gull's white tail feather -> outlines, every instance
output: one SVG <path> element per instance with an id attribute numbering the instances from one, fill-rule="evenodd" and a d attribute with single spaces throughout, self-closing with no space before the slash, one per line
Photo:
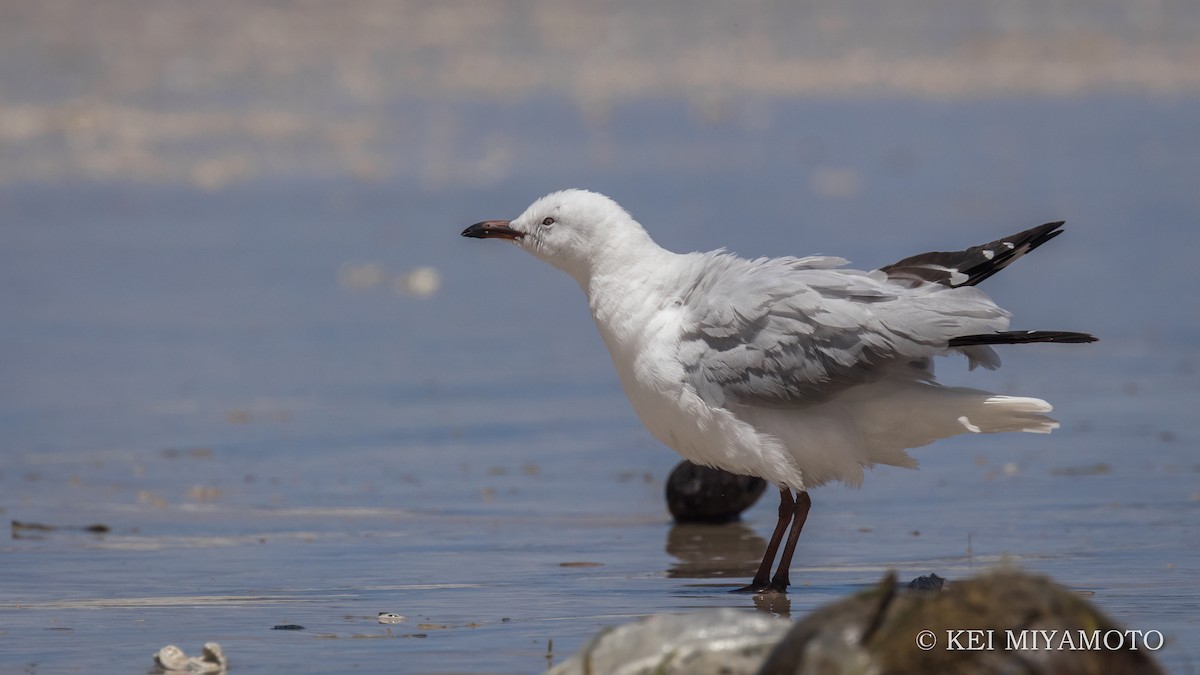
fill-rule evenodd
<path id="1" fill-rule="evenodd" d="M 847 396 L 852 407 L 847 411 L 864 430 L 869 445 L 884 448 L 899 446 L 906 448 L 919 447 L 940 439 L 964 433 L 1031 432 L 1046 434 L 1060 425 L 1047 415 L 1054 408 L 1047 402 L 1037 398 L 1005 396 L 970 388 L 944 387 L 929 383 L 890 381 L 862 387 Z M 881 459 L 875 459 L 882 463 L 891 463 Z"/>
<path id="2" fill-rule="evenodd" d="M 840 480 L 851 486 L 861 485 L 864 470 L 878 463 L 916 469 L 917 463 L 906 451 L 946 438 L 967 433 L 1027 432 L 1048 433 L 1060 425 L 1046 414 L 1053 406 L 1041 399 L 998 395 L 977 389 L 943 387 L 935 384 L 908 380 L 885 380 L 853 388 L 826 403 L 799 409 L 739 408 L 735 414 L 754 427 L 771 435 L 790 458 L 790 465 L 801 469 L 801 476 L 784 482 L 797 489 L 814 487 L 830 480 Z"/>
<path id="3" fill-rule="evenodd" d="M 1044 415 L 1054 409 L 1048 402 L 1036 398 L 995 395 L 987 398 L 978 406 L 979 413 L 963 415 L 959 420 L 969 431 L 976 433 L 1013 432 L 1048 433 L 1060 426 L 1058 422 Z"/>

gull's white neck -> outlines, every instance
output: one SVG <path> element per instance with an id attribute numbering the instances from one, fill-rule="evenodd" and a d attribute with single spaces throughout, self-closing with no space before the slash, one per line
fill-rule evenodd
<path id="1" fill-rule="evenodd" d="M 621 347 L 637 341 L 651 319 L 675 294 L 673 289 L 675 277 L 671 272 L 677 263 L 677 255 L 659 246 L 641 229 L 622 234 L 621 240 L 596 252 L 589 262 L 588 274 L 575 277 L 587 295 L 591 312 L 600 332 L 611 351 L 622 351 Z"/>

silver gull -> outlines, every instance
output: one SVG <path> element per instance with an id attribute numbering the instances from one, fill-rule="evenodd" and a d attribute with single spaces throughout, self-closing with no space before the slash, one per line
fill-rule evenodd
<path id="1" fill-rule="evenodd" d="M 965 355 L 971 367 L 997 368 L 1000 360 L 990 345 L 1041 342 L 1093 342 L 1091 334 L 1061 331 L 1009 331 L 1009 315 L 975 285 L 1062 232 L 1062 222 L 1049 223 L 965 251 L 923 253 L 873 271 L 847 269 L 843 258 L 824 256 L 745 259 L 723 251 L 679 254 L 661 248 L 625 210 L 604 194 L 567 189 L 539 199 L 516 219 L 482 221 L 461 232 L 464 237 L 505 239 L 571 275 L 586 294 L 591 312 L 634 410 L 652 435 L 690 461 L 764 479 L 780 487 L 778 521 L 755 579 L 743 592 L 786 592 L 792 555 L 812 503 L 807 490 L 833 480 L 858 487 L 867 468 L 880 464 L 916 468 L 907 450 L 958 434 L 1019 431 L 1046 433 L 1057 427 L 1046 401 L 937 384 L 931 357 L 955 353 Z M 792 525 L 775 575 L 770 573 L 788 525 Z"/>

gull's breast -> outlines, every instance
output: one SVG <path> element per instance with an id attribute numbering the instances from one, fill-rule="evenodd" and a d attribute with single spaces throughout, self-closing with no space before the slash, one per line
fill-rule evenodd
<path id="1" fill-rule="evenodd" d="M 684 367 L 677 354 L 683 325 L 678 310 L 670 307 L 642 314 L 637 322 L 628 322 L 616 330 L 597 322 L 627 397 L 639 418 L 654 437 L 684 457 L 694 462 L 746 473 L 748 468 L 742 461 L 759 453 L 744 453 L 744 444 L 756 435 L 727 410 L 713 407 L 704 401 L 686 380 Z"/>
<path id="2" fill-rule="evenodd" d="M 648 297 L 625 296 L 622 309 L 609 315 L 595 315 L 597 327 L 608 349 L 623 388 L 634 409 L 653 435 L 677 451 L 684 452 L 678 445 L 682 427 L 686 428 L 689 424 L 683 416 L 684 401 L 686 397 L 683 367 L 676 355 L 681 323 L 678 310 L 658 308 Z"/>

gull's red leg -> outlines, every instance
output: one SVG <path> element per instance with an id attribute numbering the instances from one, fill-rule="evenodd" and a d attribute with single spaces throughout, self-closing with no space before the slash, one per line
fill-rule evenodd
<path id="1" fill-rule="evenodd" d="M 742 593 L 757 593 L 772 590 L 773 585 L 770 576 L 775 557 L 781 542 L 795 511 L 796 505 L 789 488 L 780 488 L 780 504 L 778 510 L 778 520 L 757 573 L 750 584 L 746 586 L 732 591 Z"/>
<path id="2" fill-rule="evenodd" d="M 799 537 L 812 505 L 811 499 L 806 491 L 798 492 L 794 508 L 794 516 L 787 543 L 784 548 L 777 571 L 769 584 L 770 589 L 780 593 L 785 593 L 787 588 L 790 584 L 789 575 L 790 566 Z"/>

